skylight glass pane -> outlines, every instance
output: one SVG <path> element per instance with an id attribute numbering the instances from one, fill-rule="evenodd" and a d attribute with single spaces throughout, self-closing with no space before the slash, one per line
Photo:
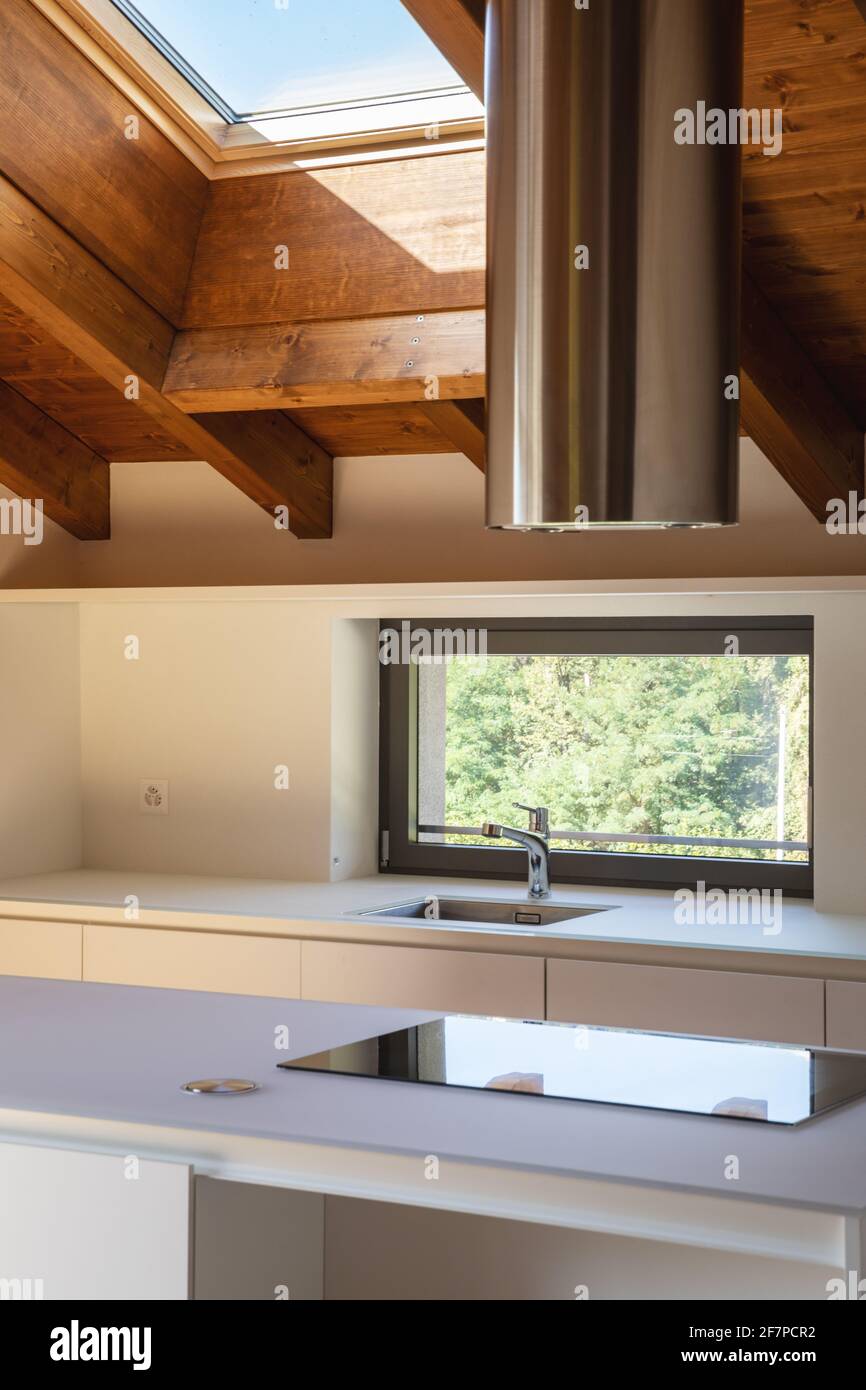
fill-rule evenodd
<path id="1" fill-rule="evenodd" d="M 465 115 L 473 115 L 481 109 L 453 69 L 398 0 L 135 0 L 114 0 L 120 10 L 146 30 L 159 47 L 162 38 L 237 117 L 261 116 L 266 113 L 380 100 L 450 88 L 449 119 L 456 88 L 464 90 Z"/>

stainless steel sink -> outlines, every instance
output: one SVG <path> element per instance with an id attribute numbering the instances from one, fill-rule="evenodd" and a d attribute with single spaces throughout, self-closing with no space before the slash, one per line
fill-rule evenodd
<path id="1" fill-rule="evenodd" d="M 355 917 L 400 918 L 438 920 L 450 922 L 492 924 L 515 926 L 542 926 L 560 923 L 604 911 L 609 909 L 566 903 L 551 904 L 529 900 L 466 899 L 428 895 L 397 903 L 353 912 L 346 914 Z"/>

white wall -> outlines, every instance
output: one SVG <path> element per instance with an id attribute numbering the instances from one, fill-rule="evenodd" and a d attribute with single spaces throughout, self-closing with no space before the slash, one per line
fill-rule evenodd
<path id="1" fill-rule="evenodd" d="M 378 707 L 379 701 L 378 624 L 372 619 L 336 619 L 332 620 L 331 718 L 331 865 L 330 876 L 333 881 L 370 875 L 377 870 L 378 796 Z"/>
<path id="2" fill-rule="evenodd" d="M 82 855 L 78 619 L 78 609 L 70 604 L 0 606 L 0 877 L 47 872 L 79 867 Z"/>
<path id="3" fill-rule="evenodd" d="M 0 533 L 0 588 L 64 588 L 79 581 L 80 556 L 84 543 L 44 516 L 42 541 L 40 545 L 27 544 L 21 536 Z M 7 488 L 0 486 L 0 502 L 13 499 L 15 495 Z M 87 542 L 100 545 L 105 543 Z"/>
<path id="4" fill-rule="evenodd" d="M 89 867 L 316 880 L 362 876 L 375 872 L 378 780 L 378 687 L 377 626 L 374 620 L 334 619 L 323 605 L 242 601 L 222 603 L 84 605 L 81 623 L 82 740 L 84 777 L 84 861 Z M 139 804 L 140 782 L 151 778 L 169 781 L 169 815 L 142 815 Z M 289 790 L 275 789 L 275 768 L 288 767 Z M 138 659 L 127 659 L 130 637 L 138 639 Z"/>
<path id="5" fill-rule="evenodd" d="M 825 595 L 816 605 L 814 666 L 814 820 L 815 904 L 829 911 L 866 913 L 866 709 L 866 595 L 860 594 Z"/>
<path id="6" fill-rule="evenodd" d="M 86 867 L 321 880 L 375 872 L 377 677 L 375 619 L 406 617 L 593 616 L 806 614 L 815 619 L 815 900 L 822 910 L 866 915 L 866 699 L 866 589 L 783 588 L 752 581 L 741 590 L 705 581 L 691 585 L 619 586 L 549 584 L 413 586 L 265 590 L 237 599 L 216 592 L 129 601 L 120 593 L 99 600 L 80 594 L 84 863 Z M 78 851 L 75 604 L 0 603 L 0 630 L 25 657 L 18 676 L 0 692 L 5 728 L 16 730 L 6 754 L 5 819 L 11 830 L 0 847 L 0 867 L 5 877 L 75 865 Z M 139 781 L 162 777 L 170 781 L 170 815 L 142 816 L 138 808 Z M 274 766 L 290 767 L 290 791 L 273 790 Z M 140 641 L 139 661 L 124 658 L 124 639 L 134 634 Z M 27 809 L 22 820 L 15 799 L 23 795 Z"/>
<path id="7" fill-rule="evenodd" d="M 331 541 L 301 541 L 275 529 L 267 515 L 203 461 L 112 465 L 112 539 L 79 543 L 48 520 L 42 547 L 24 546 L 20 538 L 0 538 L 0 587 L 7 589 L 179 585 L 337 584 L 557 580 L 595 580 L 721 577 L 859 575 L 866 573 L 866 536 L 829 535 L 750 440 L 742 440 L 740 470 L 741 520 L 738 526 L 706 531 L 545 535 L 492 532 L 484 530 L 484 480 L 479 470 L 460 454 L 338 459 L 335 468 L 335 530 Z"/>
<path id="8" fill-rule="evenodd" d="M 325 1296 L 326 1300 L 569 1301 L 628 1300 L 700 1300 L 704 1301 L 781 1299 L 827 1301 L 827 1280 L 839 1276 L 837 1268 L 631 1238 L 395 1204 L 328 1196 L 325 1203 Z M 272 1216 L 267 1255 L 281 1243 L 290 1259 L 292 1225 L 268 1194 Z M 261 1277 L 259 1297 L 267 1297 L 265 1281 Z"/>
<path id="9" fill-rule="evenodd" d="M 84 774 L 84 863 L 90 867 L 298 879 L 329 878 L 330 765 L 330 630 L 317 608 L 280 603 L 209 603 L 85 605 L 81 615 L 82 749 Z M 139 781 L 150 778 L 169 780 L 169 815 L 143 815 L 139 808 Z M 275 789 L 275 767 L 289 767 L 289 790 Z M 139 640 L 139 660 L 127 660 L 124 645 L 130 636 Z"/>

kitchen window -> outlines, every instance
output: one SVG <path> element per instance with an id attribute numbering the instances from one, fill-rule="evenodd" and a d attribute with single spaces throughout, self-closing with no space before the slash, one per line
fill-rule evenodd
<path id="1" fill-rule="evenodd" d="M 381 703 L 381 870 L 388 872 L 524 879 L 526 851 L 485 840 L 480 827 L 487 821 L 526 828 L 528 815 L 514 803 L 550 809 L 551 876 L 556 881 L 655 887 L 696 886 L 778 888 L 796 895 L 811 895 L 812 618 L 768 618 L 527 621 L 383 621 L 380 625 Z"/>

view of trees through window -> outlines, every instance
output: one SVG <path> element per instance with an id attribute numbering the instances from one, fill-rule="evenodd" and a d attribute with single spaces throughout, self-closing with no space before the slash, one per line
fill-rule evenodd
<path id="1" fill-rule="evenodd" d="M 419 751 L 419 822 L 461 828 L 455 832 L 423 833 L 422 839 L 442 843 L 478 843 L 478 834 L 465 834 L 488 820 L 525 826 L 525 815 L 512 802 L 549 806 L 552 831 L 571 832 L 568 840 L 552 835 L 555 848 L 800 861 L 808 860 L 809 664 L 807 656 L 492 655 L 484 659 L 458 657 L 437 671 L 423 667 Z M 706 840 L 771 841 L 771 845 L 699 843 Z M 688 843 L 657 842 L 642 837 L 675 837 Z M 776 841 L 795 842 L 804 847 L 781 849 Z"/>

